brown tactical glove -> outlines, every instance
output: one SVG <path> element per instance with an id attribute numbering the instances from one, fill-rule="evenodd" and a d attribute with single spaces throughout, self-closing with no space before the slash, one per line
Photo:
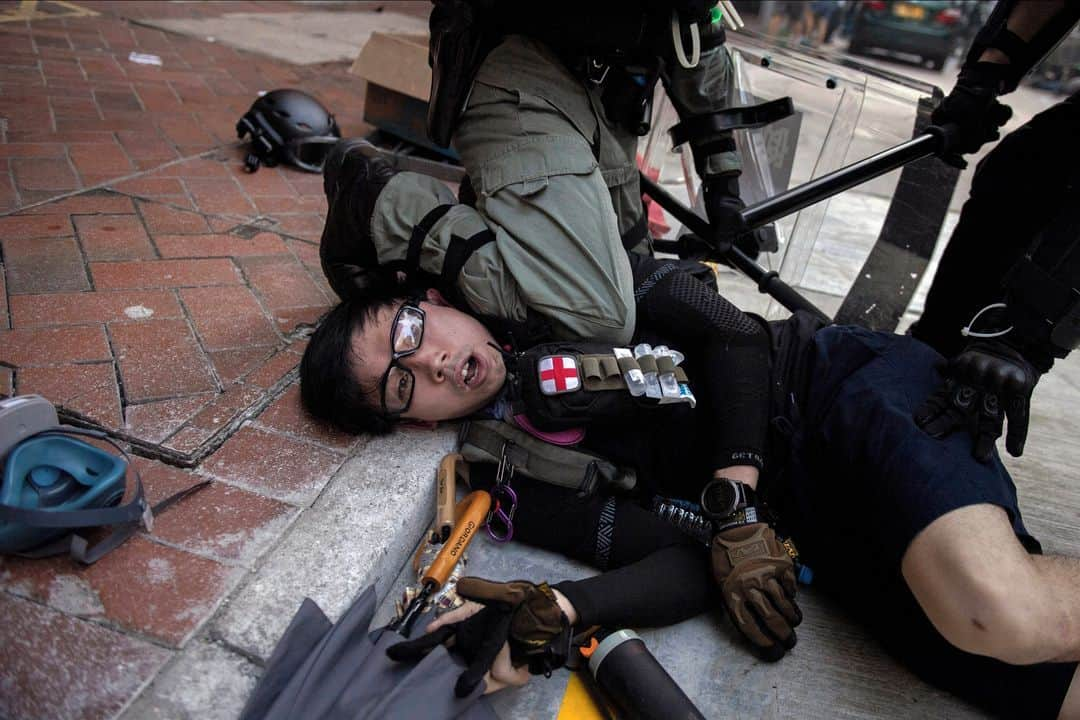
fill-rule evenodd
<path id="1" fill-rule="evenodd" d="M 564 665 L 570 652 L 571 630 L 569 622 L 556 601 L 554 593 L 546 583 L 536 585 L 526 581 L 496 582 L 473 577 L 463 577 L 456 583 L 459 596 L 484 604 L 484 609 L 460 622 L 442 626 L 434 631 L 389 647 L 386 654 L 395 661 L 415 660 L 421 658 L 436 646 L 453 638 L 453 649 L 464 657 L 470 665 L 459 678 L 454 691 L 460 698 L 469 695 L 490 669 L 503 645 L 508 642 L 513 667 L 528 666 L 530 673 L 550 675 L 551 671 Z"/>
<path id="2" fill-rule="evenodd" d="M 796 580 L 793 561 L 771 528 L 763 523 L 753 523 L 723 530 L 715 535 L 712 542 L 712 564 L 714 576 L 722 591 L 723 600 L 734 625 L 754 646 L 759 656 L 766 661 L 776 661 L 795 646 L 797 638 L 794 629 L 802 620 L 802 614 L 795 602 Z"/>

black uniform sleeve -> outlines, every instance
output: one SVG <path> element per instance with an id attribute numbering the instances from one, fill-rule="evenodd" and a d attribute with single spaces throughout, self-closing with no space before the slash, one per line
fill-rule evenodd
<path id="1" fill-rule="evenodd" d="M 658 277 L 638 303 L 638 330 L 652 329 L 693 360 L 702 377 L 691 377 L 691 383 L 704 411 L 712 415 L 705 419 L 715 431 L 715 442 L 710 450 L 712 467 L 717 468 L 733 465 L 755 465 L 761 470 L 768 425 L 770 369 L 770 341 L 768 332 L 761 322 L 744 313 L 720 296 L 714 289 L 679 268 L 664 273 L 665 265 L 659 265 L 639 286 L 649 288 L 649 278 Z"/>
<path id="2" fill-rule="evenodd" d="M 513 481 L 519 502 L 514 521 L 516 540 L 561 553 L 603 570 L 602 574 L 579 580 L 569 580 L 553 585 L 568 598 L 580 615 L 579 626 L 600 625 L 610 628 L 656 626 L 676 623 L 719 605 L 711 575 L 708 551 L 704 546 L 628 498 L 597 495 L 583 499 L 570 490 L 519 477 Z"/>

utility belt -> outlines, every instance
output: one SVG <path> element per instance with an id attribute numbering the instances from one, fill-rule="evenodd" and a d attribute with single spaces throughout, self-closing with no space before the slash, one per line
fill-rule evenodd
<path id="1" fill-rule="evenodd" d="M 662 347 L 615 348 L 597 343 L 561 342 L 543 344 L 515 355 L 508 362 L 508 395 L 502 419 L 471 419 L 464 424 L 459 437 L 460 451 L 466 462 L 497 465 L 498 469 L 493 495 L 497 495 L 515 474 L 575 491 L 585 497 L 600 491 L 628 494 L 637 487 L 637 472 L 581 447 L 589 425 L 598 422 L 627 429 L 628 436 L 643 423 L 664 422 L 664 412 L 680 405 L 697 403 L 684 370 L 678 366 L 682 355 Z"/>

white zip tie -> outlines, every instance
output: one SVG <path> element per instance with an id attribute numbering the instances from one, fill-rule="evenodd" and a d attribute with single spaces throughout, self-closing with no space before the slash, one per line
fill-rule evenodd
<path id="1" fill-rule="evenodd" d="M 986 311 L 998 308 L 1007 308 L 1007 303 L 995 303 L 985 306 L 974 315 L 968 325 L 961 329 L 961 335 L 967 337 L 990 339 L 1000 337 L 1008 333 L 1013 330 L 1013 326 L 1001 331 L 990 333 L 985 333 L 975 332 L 971 329 L 974 325 L 978 317 L 982 315 Z"/>
<path id="2" fill-rule="evenodd" d="M 692 59 L 687 59 L 682 41 L 679 17 L 677 11 L 673 9 L 671 24 L 673 43 L 677 59 L 682 66 L 687 69 L 691 69 L 697 66 L 700 60 L 700 37 L 698 27 L 696 22 L 690 25 L 690 30 L 692 45 Z"/>

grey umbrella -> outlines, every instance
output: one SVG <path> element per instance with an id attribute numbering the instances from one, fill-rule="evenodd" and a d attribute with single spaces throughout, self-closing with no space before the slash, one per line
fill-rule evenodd
<path id="1" fill-rule="evenodd" d="M 462 718 L 469 720 L 496 720 L 496 714 L 482 697 L 483 683 L 466 698 L 456 698 L 453 686 L 465 666 L 440 645 L 416 664 L 392 662 L 385 654 L 386 647 L 403 639 L 402 635 L 385 628 L 369 630 L 376 606 L 374 587 L 367 587 L 336 624 L 332 624 L 313 600 L 305 599 L 272 654 L 265 672 L 249 698 L 239 720 L 317 720 Z"/>

